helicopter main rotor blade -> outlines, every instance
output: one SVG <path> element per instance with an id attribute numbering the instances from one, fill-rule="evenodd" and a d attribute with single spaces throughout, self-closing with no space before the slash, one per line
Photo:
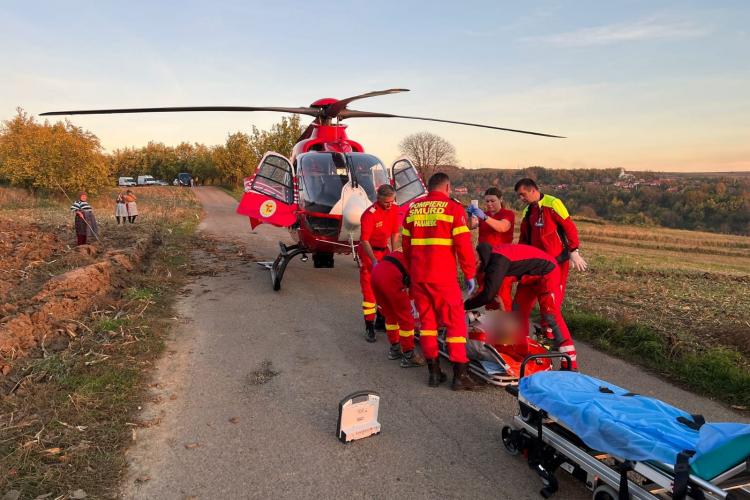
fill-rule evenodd
<path id="1" fill-rule="evenodd" d="M 348 104 L 356 100 L 379 96 L 404 92 L 408 92 L 410 89 L 393 88 L 395 89 L 388 89 L 380 91 L 375 91 L 343 99 L 340 100 L 328 106 L 326 110 L 326 116 L 329 118 L 334 118 L 341 115 L 339 114 L 345 110 Z"/>
<path id="2" fill-rule="evenodd" d="M 246 112 L 268 111 L 275 112 L 299 114 L 307 115 L 315 117 L 319 116 L 320 110 L 308 107 L 256 107 L 234 106 L 199 106 L 195 107 L 165 107 L 143 108 L 130 108 L 85 110 L 57 111 L 41 113 L 40 116 L 68 115 L 122 114 L 129 113 L 151 113 L 174 112 L 200 112 L 213 111 Z"/>
<path id="3" fill-rule="evenodd" d="M 364 117 L 375 118 L 379 117 L 390 118 L 399 118 L 417 120 L 438 122 L 485 128 L 518 133 L 555 138 L 566 138 L 562 136 L 522 130 L 501 127 L 465 122 L 448 120 L 442 119 L 408 116 L 374 112 L 350 110 L 346 109 L 339 113 L 338 118 L 341 120 L 349 118 L 360 118 Z"/>

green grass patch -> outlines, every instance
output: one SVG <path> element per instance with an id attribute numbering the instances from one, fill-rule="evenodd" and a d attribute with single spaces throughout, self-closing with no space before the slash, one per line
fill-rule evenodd
<path id="1" fill-rule="evenodd" d="M 149 287 L 139 288 L 131 287 L 126 290 L 124 295 L 126 299 L 131 300 L 138 300 L 151 301 L 158 296 L 159 292 L 160 293 L 158 289 L 150 288 Z"/>
<path id="2" fill-rule="evenodd" d="M 705 348 L 686 343 L 671 345 L 663 335 L 647 326 L 614 321 L 595 314 L 571 310 L 565 310 L 564 317 L 575 338 L 588 342 L 598 349 L 625 359 L 659 373 L 687 388 L 722 401 L 728 404 L 750 408 L 750 374 L 743 364 L 743 358 L 739 352 L 725 347 Z"/>

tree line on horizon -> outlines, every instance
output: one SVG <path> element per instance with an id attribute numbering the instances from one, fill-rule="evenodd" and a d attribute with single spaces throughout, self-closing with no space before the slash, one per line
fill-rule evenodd
<path id="1" fill-rule="evenodd" d="M 465 188 L 467 192 L 461 196 L 467 199 L 477 199 L 490 186 L 499 188 L 508 207 L 521 211 L 524 205 L 518 201 L 513 188 L 518 180 L 525 177 L 534 179 L 539 185 L 542 192 L 562 199 L 569 211 L 580 216 L 636 225 L 655 225 L 678 229 L 698 230 L 746 235 L 750 235 L 750 176 L 691 176 L 687 174 L 672 175 L 655 172 L 637 172 L 637 183 L 619 183 L 620 168 L 560 170 L 541 167 L 530 167 L 522 169 L 472 169 L 454 168 L 450 173 L 455 185 Z"/>
<path id="2" fill-rule="evenodd" d="M 36 192 L 52 193 L 61 189 L 72 193 L 83 189 L 95 193 L 114 185 L 116 177 L 150 175 L 170 182 L 179 172 L 188 172 L 201 184 L 223 185 L 234 188 L 241 186 L 244 178 L 253 174 L 265 151 L 275 151 L 289 157 L 298 138 L 304 130 L 299 115 L 284 117 L 267 131 L 252 127 L 251 133 L 237 132 L 228 135 L 224 145 L 210 145 L 183 142 L 175 147 L 151 140 L 146 146 L 119 148 L 106 154 L 97 136 L 67 121 L 41 123 L 20 108 L 15 116 L 0 125 L 0 183 L 24 188 Z M 661 177 L 657 172 L 639 172 L 644 184 L 627 190 L 615 185 L 620 169 L 587 169 L 561 170 L 536 167 L 521 169 L 467 169 L 455 166 L 455 149 L 447 140 L 426 131 L 406 136 L 400 143 L 401 152 L 412 159 L 425 180 L 438 169 L 450 174 L 454 185 L 466 191 L 459 196 L 467 199 L 478 198 L 490 186 L 501 188 L 507 206 L 521 209 L 513 191 L 514 182 L 523 177 L 535 178 L 544 192 L 561 197 L 571 213 L 619 222 L 750 235 L 750 177 L 720 177 L 676 175 L 667 182 L 647 185 Z"/>

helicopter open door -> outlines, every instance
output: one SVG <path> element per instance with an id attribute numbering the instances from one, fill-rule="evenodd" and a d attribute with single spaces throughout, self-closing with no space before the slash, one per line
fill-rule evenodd
<path id="1" fill-rule="evenodd" d="M 276 152 L 269 152 L 264 155 L 256 172 L 252 177 L 245 179 L 244 184 L 245 193 L 237 209 L 237 213 L 249 217 L 253 228 L 262 223 L 266 223 L 281 227 L 288 227 L 296 223 L 298 206 L 294 194 L 294 179 L 292 166 L 288 159 Z"/>
<path id="2" fill-rule="evenodd" d="M 402 158 L 395 161 L 391 168 L 391 173 L 396 193 L 396 203 L 399 208 L 399 216 L 402 221 L 409 205 L 412 201 L 426 194 L 427 191 L 422 181 L 416 168 L 408 158 Z"/>

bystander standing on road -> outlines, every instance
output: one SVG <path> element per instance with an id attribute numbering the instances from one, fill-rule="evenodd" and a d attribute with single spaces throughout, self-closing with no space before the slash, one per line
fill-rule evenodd
<path id="1" fill-rule="evenodd" d="M 70 211 L 74 212 L 74 225 L 77 238 L 77 245 L 82 245 L 86 244 L 89 236 L 98 237 L 98 226 L 92 208 L 87 200 L 87 195 L 84 191 L 79 194 L 78 200 L 71 205 Z"/>

